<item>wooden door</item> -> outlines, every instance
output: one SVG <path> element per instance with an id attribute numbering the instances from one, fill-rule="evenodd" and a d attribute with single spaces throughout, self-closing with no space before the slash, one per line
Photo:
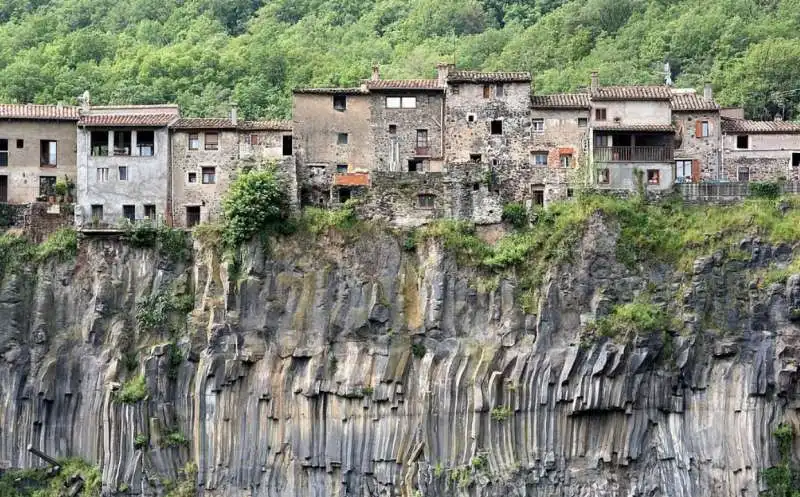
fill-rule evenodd
<path id="1" fill-rule="evenodd" d="M 700 166 L 700 161 L 696 159 L 695 159 L 693 160 L 692 161 L 692 167 L 691 171 L 692 183 L 696 183 L 700 182 L 701 177 Z"/>

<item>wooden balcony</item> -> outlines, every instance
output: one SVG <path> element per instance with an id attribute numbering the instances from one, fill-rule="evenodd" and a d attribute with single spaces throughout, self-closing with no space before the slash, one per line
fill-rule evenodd
<path id="1" fill-rule="evenodd" d="M 616 146 L 612 147 L 594 147 L 594 160 L 597 162 L 671 162 L 673 159 L 673 148 L 669 146 Z"/>

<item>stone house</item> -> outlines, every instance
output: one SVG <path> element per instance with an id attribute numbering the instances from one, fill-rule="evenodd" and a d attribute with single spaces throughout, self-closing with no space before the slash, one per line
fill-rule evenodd
<path id="1" fill-rule="evenodd" d="M 171 224 L 172 218 L 168 203 L 170 151 L 168 125 L 180 118 L 177 105 L 90 106 L 86 96 L 80 111 L 77 136 L 77 190 L 78 204 L 75 210 L 76 225 L 80 227 L 100 227 L 117 225 L 123 219 L 134 221 L 146 218 Z"/>
<path id="2" fill-rule="evenodd" d="M 722 163 L 723 178 L 729 181 L 743 182 L 758 181 L 775 181 L 779 180 L 800 181 L 800 123 L 785 122 L 781 120 L 771 121 L 756 121 L 722 118 L 722 127 L 723 165 Z"/>
<path id="3" fill-rule="evenodd" d="M 721 168 L 722 140 L 722 130 L 720 112 L 720 107 L 714 100 L 710 84 L 706 84 L 703 95 L 699 97 L 694 90 L 673 89 L 671 102 L 673 121 L 675 128 L 675 181 L 679 183 L 696 183 L 701 181 L 720 180 L 723 176 Z"/>
<path id="4" fill-rule="evenodd" d="M 292 143 L 291 126 L 288 122 L 270 121 L 239 121 L 233 111 L 230 118 L 182 118 L 170 125 L 171 161 L 171 187 L 169 203 L 173 214 L 173 226 L 192 227 L 199 223 L 217 220 L 221 214 L 222 199 L 237 171 L 244 167 L 254 167 L 273 162 L 287 175 L 291 198 L 296 197 L 296 183 L 292 157 Z"/>
<path id="5" fill-rule="evenodd" d="M 60 105 L 2 104 L 0 108 L 0 203 L 25 204 L 31 203 L 45 196 L 56 194 L 54 189 L 56 181 L 69 179 L 74 182 L 76 178 L 76 124 L 78 120 L 78 108 Z"/>

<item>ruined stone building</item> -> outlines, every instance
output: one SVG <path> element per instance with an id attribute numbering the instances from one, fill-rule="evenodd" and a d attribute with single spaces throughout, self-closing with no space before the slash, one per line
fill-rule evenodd
<path id="1" fill-rule="evenodd" d="M 34 202 L 55 194 L 55 185 L 58 180 L 74 182 L 76 177 L 76 142 L 75 125 L 78 120 L 78 108 L 60 105 L 1 104 L 0 109 L 0 203 L 25 204 Z"/>
<path id="2" fill-rule="evenodd" d="M 87 98 L 81 108 L 77 134 L 77 204 L 75 210 L 76 225 L 84 227 L 115 225 L 125 219 L 132 221 L 146 219 L 172 222 L 168 204 L 170 147 L 168 125 L 177 120 L 180 114 L 177 105 L 117 106 L 90 106 Z"/>
<path id="3" fill-rule="evenodd" d="M 296 197 L 296 175 L 293 158 L 291 126 L 289 122 L 273 121 L 239 121 L 234 110 L 229 118 L 182 118 L 171 125 L 171 183 L 170 202 L 174 226 L 191 227 L 202 222 L 218 220 L 222 209 L 222 199 L 237 171 L 247 167 L 254 167 L 274 163 L 283 174 L 291 197 Z"/>

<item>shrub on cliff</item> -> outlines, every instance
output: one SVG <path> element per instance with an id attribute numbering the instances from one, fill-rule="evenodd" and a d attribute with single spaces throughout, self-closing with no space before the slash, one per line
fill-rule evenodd
<path id="1" fill-rule="evenodd" d="M 517 229 L 522 229 L 528 225 L 528 212 L 523 204 L 516 202 L 512 202 L 503 206 L 502 220 Z"/>
<path id="2" fill-rule="evenodd" d="M 289 213 L 289 205 L 288 198 L 283 185 L 278 177 L 274 165 L 261 169 L 249 170 L 241 173 L 232 183 L 223 201 L 223 208 L 225 216 L 225 226 L 223 234 L 223 240 L 229 247 L 235 247 L 252 239 L 255 235 L 278 231 L 283 223 L 287 221 Z"/>
<path id="3" fill-rule="evenodd" d="M 76 230 L 70 227 L 66 227 L 58 230 L 51 234 L 46 241 L 39 246 L 36 253 L 36 260 L 43 261 L 54 257 L 61 261 L 68 260 L 76 255 L 78 243 Z"/>

